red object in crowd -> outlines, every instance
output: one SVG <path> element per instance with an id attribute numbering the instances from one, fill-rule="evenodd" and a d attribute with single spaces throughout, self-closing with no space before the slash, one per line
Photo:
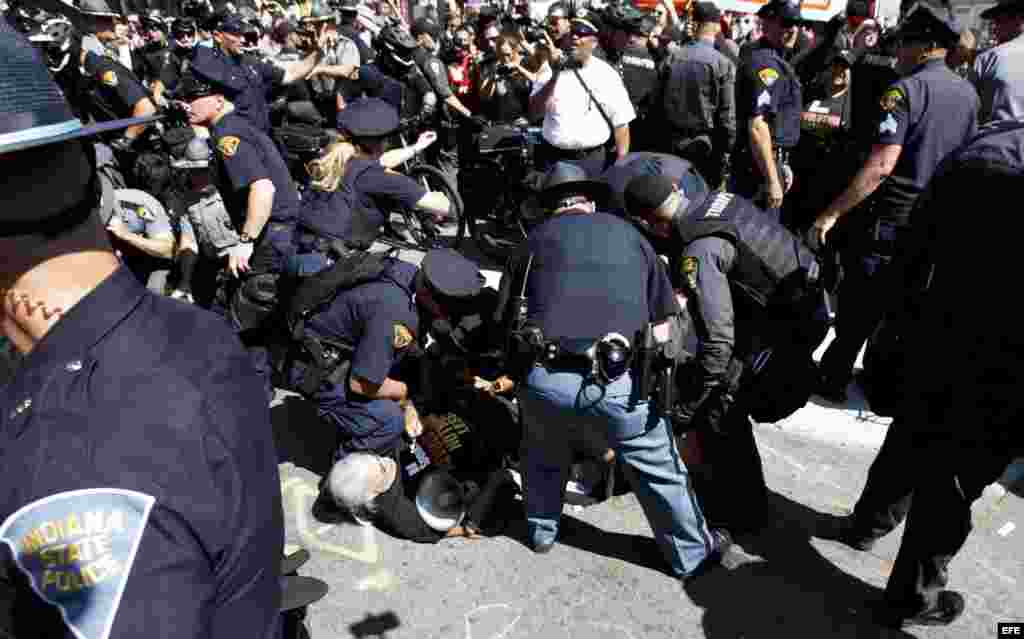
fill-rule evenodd
<path id="1" fill-rule="evenodd" d="M 461 99 L 470 93 L 472 86 L 471 57 L 466 55 L 460 63 L 448 64 L 448 79 L 454 94 Z"/>

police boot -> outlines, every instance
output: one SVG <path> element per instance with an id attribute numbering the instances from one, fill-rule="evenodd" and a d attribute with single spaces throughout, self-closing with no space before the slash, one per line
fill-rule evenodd
<path id="1" fill-rule="evenodd" d="M 938 594 L 935 606 L 926 608 L 909 614 L 905 608 L 886 602 L 880 607 L 876 614 L 876 621 L 881 625 L 892 628 L 898 628 L 917 625 L 924 626 L 948 626 L 961 616 L 965 609 L 965 599 L 961 594 L 950 590 L 942 590 Z"/>

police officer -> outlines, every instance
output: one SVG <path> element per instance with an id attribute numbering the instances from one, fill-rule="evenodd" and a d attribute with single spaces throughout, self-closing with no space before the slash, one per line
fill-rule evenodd
<path id="1" fill-rule="evenodd" d="M 415 438 L 421 434 L 422 427 L 409 385 L 414 383 L 418 369 L 410 365 L 419 351 L 418 342 L 421 334 L 420 313 L 413 295 L 422 300 L 430 296 L 419 295 L 423 280 L 417 280 L 418 269 L 413 264 L 385 256 L 378 276 L 336 292 L 327 307 L 310 315 L 302 323 L 300 347 L 313 343 L 336 358 L 337 364 L 348 367 L 344 374 L 323 370 L 309 354 L 308 346 L 288 358 L 283 371 L 289 386 L 299 389 L 315 404 L 320 418 L 338 430 L 339 446 L 335 454 L 336 461 L 354 452 L 370 452 L 397 460 L 403 434 Z M 433 285 L 458 296 L 467 296 L 480 288 L 478 269 L 468 261 L 445 264 L 454 268 L 440 270 Z M 339 516 L 328 493 L 322 491 L 313 508 L 314 515 L 326 521 L 336 521 Z"/>
<path id="2" fill-rule="evenodd" d="M 949 563 L 962 548 L 972 528 L 971 505 L 1024 450 L 1020 427 L 1021 405 L 1020 329 L 1002 277 L 979 277 L 963 266 L 965 258 L 983 259 L 994 274 L 1014 271 L 1019 254 L 1020 220 L 1009 217 L 998 233 L 980 233 L 962 222 L 961 213 L 975 204 L 977 193 L 1005 201 L 1017 196 L 1024 169 L 1018 150 L 1024 142 L 1022 123 L 1006 121 L 983 128 L 942 165 L 914 210 L 910 236 L 891 267 L 908 285 L 892 306 L 904 339 L 905 374 L 900 378 L 902 405 L 869 471 L 865 486 L 852 514 L 840 520 L 832 532 L 847 545 L 864 552 L 906 519 L 906 529 L 886 587 L 879 621 L 891 626 L 951 624 L 965 611 L 965 596 L 947 589 Z M 956 303 L 965 292 L 988 303 L 983 320 L 972 305 Z M 942 365 L 936 366 L 935 345 L 942 345 Z"/>
<path id="3" fill-rule="evenodd" d="M 372 63 L 365 63 L 352 71 L 351 79 L 356 81 L 364 96 L 383 99 L 398 111 L 401 118 L 421 117 L 428 120 L 436 110 L 438 101 L 436 93 L 417 66 L 413 55 L 418 46 L 410 34 L 399 26 L 391 25 L 383 29 L 374 41 L 378 53 Z"/>
<path id="4" fill-rule="evenodd" d="M 110 216 L 102 221 L 111 236 L 111 242 L 116 252 L 124 263 L 149 290 L 161 295 L 165 292 L 167 279 L 175 249 L 175 238 L 169 217 L 163 205 L 149 193 L 136 189 L 115 189 L 114 194 L 114 204 L 106 213 Z"/>
<path id="5" fill-rule="evenodd" d="M 759 421 L 774 421 L 803 406 L 814 388 L 814 372 L 811 355 L 828 328 L 813 313 L 824 298 L 817 293 L 818 261 L 799 239 L 743 197 L 723 190 L 691 196 L 665 175 L 639 175 L 627 185 L 625 196 L 628 213 L 646 223 L 653 232 L 670 241 L 670 268 L 686 297 L 686 307 L 694 322 L 700 348 L 693 375 L 686 376 L 676 427 L 680 430 L 695 427 L 709 472 L 695 474 L 709 523 L 736 532 L 756 530 L 765 524 L 766 483 L 750 420 L 752 412 L 771 414 L 771 420 L 758 416 Z M 755 379 L 755 363 L 768 351 L 773 365 L 788 362 L 773 371 L 765 370 Z M 792 395 L 765 386 L 772 381 L 793 389 Z"/>
<path id="6" fill-rule="evenodd" d="M 721 183 L 730 153 L 737 141 L 735 98 L 736 66 L 714 47 L 720 30 L 721 11 L 711 2 L 697 2 L 693 9 L 693 20 L 697 23 L 695 39 L 682 47 L 675 48 L 669 55 L 662 68 L 656 105 L 660 122 L 667 122 L 672 131 L 662 131 L 661 139 L 667 142 L 665 151 L 678 154 L 694 163 L 707 182 L 717 187 Z"/>
<path id="7" fill-rule="evenodd" d="M 433 217 L 433 221 L 441 221 L 449 215 L 451 204 L 441 191 L 428 191 L 414 179 L 387 169 L 422 151 L 429 143 L 430 136 L 423 134 L 414 146 L 388 153 L 400 157 L 382 158 L 386 139 L 399 128 L 398 113 L 384 99 L 364 98 L 354 102 L 339 114 L 338 126 L 347 139 L 332 144 L 322 157 L 310 163 L 315 174 L 308 200 L 300 213 L 299 223 L 302 228 L 294 270 L 299 272 L 319 270 L 325 257 L 318 238 L 330 242 L 339 241 L 353 249 L 368 249 L 377 237 L 390 212 L 396 207 L 421 211 Z M 313 234 L 316 238 L 305 238 L 305 233 Z"/>
<path id="8" fill-rule="evenodd" d="M 977 89 L 982 101 L 981 112 L 981 124 L 996 120 L 1024 118 L 1024 77 L 1020 70 L 1024 61 L 1024 37 L 1024 4 L 1017 0 L 1004 0 L 982 12 L 980 18 L 991 21 L 997 46 L 979 55 L 972 66 L 969 78 Z"/>
<path id="9" fill-rule="evenodd" d="M 553 216 L 530 232 L 522 261 L 506 273 L 501 287 L 526 293 L 523 328 L 538 332 L 547 356 L 523 371 L 518 397 L 523 421 L 522 462 L 528 541 L 536 553 L 548 553 L 556 540 L 569 464 L 569 440 L 590 434 L 607 436 L 636 493 L 673 575 L 685 579 L 727 547 L 729 537 L 707 528 L 667 424 L 653 404 L 639 394 L 625 349 L 637 348 L 635 336 L 650 324 L 661 325 L 680 312 L 662 262 L 635 228 L 622 219 L 597 211 L 596 200 L 603 198 L 605 184 L 587 179 L 580 166 L 557 162 L 546 177 L 541 199 Z M 601 246 L 601 252 L 580 251 L 579 246 Z M 516 314 L 522 316 L 521 304 L 516 304 Z"/>
<path id="10" fill-rule="evenodd" d="M 313 4 L 310 15 L 301 19 L 301 23 L 305 28 L 323 32 L 327 41 L 328 50 L 318 64 L 310 81 L 314 101 L 321 115 L 329 122 L 334 120 L 337 114 L 339 103 L 338 97 L 342 82 L 351 82 L 346 77 L 351 74 L 351 67 L 358 67 L 361 61 L 359 49 L 353 41 L 339 32 L 337 25 L 337 15 L 329 4 L 321 0 L 316 0 Z"/>
<path id="11" fill-rule="evenodd" d="M 647 13 L 631 12 L 621 25 L 627 36 L 625 46 L 617 52 L 617 58 L 614 62 L 620 73 L 629 98 L 636 110 L 636 119 L 630 124 L 631 142 L 630 147 L 638 151 L 651 151 L 656 149 L 655 141 L 661 133 L 654 127 L 652 117 L 653 104 L 652 100 L 658 79 L 657 65 L 649 46 L 650 34 L 655 26 L 655 18 Z"/>
<path id="12" fill-rule="evenodd" d="M 181 75 L 186 71 L 199 35 L 194 19 L 182 17 L 175 20 L 170 28 L 170 40 L 167 47 L 158 53 L 155 63 L 155 73 L 152 80 L 151 89 L 155 101 L 159 103 L 165 100 L 165 93 L 174 93 Z"/>
<path id="13" fill-rule="evenodd" d="M 897 237 L 908 226 L 910 210 L 942 160 L 965 141 L 975 130 L 980 102 L 972 86 L 949 69 L 944 61 L 947 50 L 959 41 L 960 26 L 949 10 L 922 4 L 905 18 L 898 32 L 900 69 L 907 74 L 882 96 L 872 153 L 849 187 L 818 215 L 809 235 L 811 243 L 824 244 L 836 232 L 844 269 L 844 279 L 840 293 L 842 312 L 836 327 L 836 338 L 821 359 L 822 382 L 819 394 L 830 400 L 843 403 L 857 353 L 881 318 L 879 275 L 894 254 Z"/>
<path id="14" fill-rule="evenodd" d="M 238 288 L 232 282 L 224 291 L 223 303 L 230 304 L 228 315 L 238 330 L 245 331 L 258 328 L 270 309 L 260 312 L 250 308 L 249 303 L 257 296 L 256 290 L 274 289 L 277 274 L 283 272 L 294 251 L 294 229 L 301 202 L 284 162 L 270 138 L 237 112 L 229 98 L 237 97 L 233 86 L 219 84 L 220 78 L 204 76 L 200 68 L 194 66 L 183 79 L 179 91 L 179 97 L 189 103 L 189 115 L 191 124 L 209 127 L 212 145 L 218 157 L 218 186 L 234 224 L 239 230 L 239 243 L 229 249 L 227 267 L 230 275 L 241 281 Z"/>
<path id="15" fill-rule="evenodd" d="M 751 46 L 747 55 L 741 59 L 736 91 L 737 126 L 747 134 L 737 136 L 737 147 L 733 156 L 732 190 L 737 194 L 757 201 L 774 219 L 778 220 L 786 186 L 785 168 L 788 152 L 799 140 L 802 104 L 801 85 L 794 69 L 784 58 L 785 50 L 795 47 L 799 33 L 800 11 L 798 3 L 791 0 L 772 0 L 758 11 L 762 26 L 763 37 Z"/>
<path id="16" fill-rule="evenodd" d="M 472 117 L 472 113 L 453 92 L 448 82 L 447 69 L 437 56 L 442 29 L 441 25 L 428 18 L 421 18 L 412 23 L 411 34 L 417 40 L 418 47 L 413 55 L 419 68 L 430 84 L 439 102 L 443 102 L 448 108 L 456 112 L 463 117 L 468 118 Z"/>
<path id="17" fill-rule="evenodd" d="M 0 132 L 0 161 L 5 178 L 23 187 L 4 191 L 0 220 L 0 325 L 19 351 L 27 355 L 11 383 L 0 389 L 0 460 L 10 475 L 0 491 L 0 598 L 4 600 L 3 634 L 16 637 L 69 636 L 93 629 L 114 639 L 137 636 L 141 627 L 152 637 L 279 636 L 281 589 L 279 571 L 284 534 L 277 462 L 268 409 L 246 354 L 223 322 L 187 305 L 152 295 L 114 256 L 97 215 L 101 190 L 84 136 L 126 125 L 119 121 L 85 128 L 73 115 L 28 43 L 0 20 L 0 56 L 4 61 L 0 90 L 7 97 Z M 174 623 L 152 623 L 161 614 Z M 58 554 L 62 572 L 51 571 Z"/>
<path id="18" fill-rule="evenodd" d="M 204 77 L 215 81 L 218 85 L 228 88 L 237 107 L 237 114 L 245 118 L 260 132 L 270 133 L 270 117 L 267 96 L 272 88 L 281 84 L 287 85 L 305 79 L 314 69 L 322 57 L 322 52 L 326 47 L 326 39 L 321 31 L 314 51 L 300 61 L 283 63 L 279 66 L 265 62 L 258 62 L 244 55 L 246 24 L 236 15 L 231 14 L 222 20 L 214 33 L 217 46 L 212 48 L 204 47 L 196 48 L 190 65 Z"/>

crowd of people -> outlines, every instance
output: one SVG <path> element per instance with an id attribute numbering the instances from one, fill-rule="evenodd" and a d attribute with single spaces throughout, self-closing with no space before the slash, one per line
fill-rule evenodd
<path id="1" fill-rule="evenodd" d="M 0 493 L 0 636 L 61 635 L 66 625 L 112 629 L 110 636 L 301 635 L 301 610 L 327 589 L 294 573 L 302 558 L 284 557 L 280 487 L 268 406 L 279 388 L 297 392 L 316 407 L 318 422 L 289 428 L 330 430 L 338 441 L 312 510 L 320 522 L 370 524 L 417 543 L 498 534 L 521 493 L 528 547 L 542 555 L 556 547 L 567 484 L 599 501 L 628 486 L 636 494 L 672 576 L 686 581 L 715 566 L 739 535 L 755 534 L 773 518 L 753 424 L 783 419 L 816 395 L 837 405 L 846 402 L 858 352 L 867 344 L 860 384 L 876 412 L 895 417 L 854 511 L 820 533 L 863 551 L 906 519 L 909 523 L 877 620 L 884 625 L 950 624 L 965 611 L 964 596 L 947 588 L 947 566 L 970 533 L 970 505 L 1024 448 L 1017 423 L 1020 341 L 999 280 L 971 266 L 1012 273 L 1016 220 L 1000 218 L 997 233 L 963 215 L 982 197 L 1009 200 L 1024 175 L 1024 2 L 1003 0 L 985 12 L 996 46 L 961 25 L 942 1 L 905 3 L 898 25 L 880 24 L 856 1 L 827 23 L 804 20 L 798 2 L 770 0 L 754 16 L 722 11 L 715 3 L 585 6 L 556 0 L 538 17 L 528 3 L 417 6 L 409 16 L 393 0 L 212 5 L 198 0 L 123 15 L 105 0 L 58 7 L 8 0 L 0 29 L 0 163 L 8 184 L 0 214 L 0 457 L 11 478 Z M 487 287 L 480 265 L 451 246 L 429 246 L 419 265 L 374 248 L 395 210 L 412 211 L 425 228 L 455 227 L 464 211 L 507 186 L 472 184 L 465 155 L 494 127 L 534 129 L 531 175 L 539 218 L 521 220 L 523 239 L 507 257 L 499 288 Z M 440 170 L 450 190 L 434 190 L 402 171 L 416 157 Z M 818 366 L 811 357 L 832 326 L 836 334 Z M 924 456 L 928 468 L 912 475 L 904 466 Z M 952 363 L 935 366 L 937 343 Z"/>

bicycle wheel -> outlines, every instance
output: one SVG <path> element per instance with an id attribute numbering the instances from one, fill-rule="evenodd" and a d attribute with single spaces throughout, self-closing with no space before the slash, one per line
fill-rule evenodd
<path id="1" fill-rule="evenodd" d="M 453 241 L 454 246 L 458 244 L 460 235 L 464 228 L 463 220 L 465 212 L 463 200 L 453 181 L 444 171 L 431 165 L 421 164 L 409 169 L 409 176 L 429 191 L 438 191 L 443 193 L 451 204 L 448 219 L 439 226 L 432 223 L 423 224 L 424 214 L 413 211 L 412 216 L 417 218 L 418 233 L 423 239 L 416 239 L 417 243 L 424 242 L 431 244 L 431 248 L 442 243 L 445 229 L 453 229 L 455 234 Z"/>

